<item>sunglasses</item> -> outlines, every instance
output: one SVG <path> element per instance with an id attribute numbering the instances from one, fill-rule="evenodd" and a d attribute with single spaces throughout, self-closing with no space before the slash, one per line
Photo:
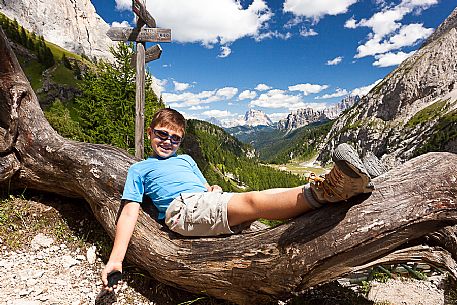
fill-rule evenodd
<path id="1" fill-rule="evenodd" d="M 183 138 L 177 135 L 171 135 L 166 131 L 157 129 L 153 129 L 153 131 L 154 135 L 158 137 L 160 140 L 165 141 L 169 139 L 172 144 L 177 144 L 181 143 L 182 139 Z"/>

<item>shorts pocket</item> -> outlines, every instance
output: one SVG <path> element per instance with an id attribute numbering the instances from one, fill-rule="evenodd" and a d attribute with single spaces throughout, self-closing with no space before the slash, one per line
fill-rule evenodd
<path id="1" fill-rule="evenodd" d="M 215 220 L 215 213 L 214 208 L 211 208 L 211 202 L 205 199 L 204 193 L 185 193 L 181 194 L 181 198 L 185 205 L 186 205 L 185 222 L 191 224 L 214 224 Z"/>

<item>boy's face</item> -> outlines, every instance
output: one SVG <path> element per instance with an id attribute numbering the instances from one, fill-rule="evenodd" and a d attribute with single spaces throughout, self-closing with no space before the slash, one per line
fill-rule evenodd
<path id="1" fill-rule="evenodd" d="M 183 136 L 182 132 L 170 127 L 164 127 L 159 125 L 151 129 L 149 127 L 147 131 L 148 137 L 151 141 L 151 146 L 153 150 L 153 155 L 163 158 L 167 158 L 175 154 L 179 147 Z"/>

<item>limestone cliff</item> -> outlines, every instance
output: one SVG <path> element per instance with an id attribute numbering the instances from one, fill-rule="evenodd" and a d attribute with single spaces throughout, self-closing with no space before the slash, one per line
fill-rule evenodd
<path id="1" fill-rule="evenodd" d="M 351 107 L 355 104 L 359 102 L 360 98 L 358 95 L 353 96 L 349 95 L 344 98 L 338 103 L 327 107 L 321 110 L 315 110 L 311 108 L 298 109 L 290 113 L 287 117 L 283 119 L 278 122 L 278 129 L 290 131 L 314 123 L 323 122 L 337 118 L 342 112 Z"/>
<path id="2" fill-rule="evenodd" d="M 111 60 L 112 56 L 109 51 L 109 47 L 115 44 L 105 35 L 110 26 L 96 13 L 95 9 L 90 0 L 55 0 L 51 1 L 35 0 L 23 0 L 19 1 L 7 0 L 0 0 L 0 11 L 11 19 L 16 19 L 22 26 L 38 35 L 43 35 L 46 40 L 56 44 L 69 51 L 80 54 L 84 54 L 90 57 L 106 58 Z"/>
<path id="3" fill-rule="evenodd" d="M 318 159 L 322 161 L 328 160 L 330 153 L 337 144 L 343 142 L 353 142 L 361 152 L 372 151 L 378 156 L 391 168 L 423 152 L 440 150 L 457 152 L 457 12 L 457 8 L 453 12 L 415 54 L 407 59 L 396 69 L 388 75 L 375 87 L 355 106 L 337 120 L 322 147 L 322 152 Z"/>

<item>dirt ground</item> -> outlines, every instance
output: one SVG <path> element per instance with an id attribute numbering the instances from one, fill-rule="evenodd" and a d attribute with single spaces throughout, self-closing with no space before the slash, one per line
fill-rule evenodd
<path id="1" fill-rule="evenodd" d="M 144 271 L 126 263 L 124 269 L 125 281 L 115 294 L 107 295 L 101 292 L 100 272 L 109 255 L 112 242 L 93 216 L 84 201 L 42 194 L 28 194 L 24 196 L 0 197 L 0 280 L 0 305 L 70 304 L 74 305 L 95 304 L 232 304 L 226 301 L 215 299 L 203 294 L 197 295 L 165 285 L 156 281 Z M 457 304 L 455 294 L 446 282 L 439 279 L 422 281 L 401 279 L 403 280 L 390 280 L 385 283 L 371 282 L 371 289 L 367 297 L 354 291 L 354 287 L 348 288 L 338 282 L 333 282 L 289 299 L 280 301 L 274 304 L 333 305 L 358 305 L 379 304 L 426 305 Z"/>

